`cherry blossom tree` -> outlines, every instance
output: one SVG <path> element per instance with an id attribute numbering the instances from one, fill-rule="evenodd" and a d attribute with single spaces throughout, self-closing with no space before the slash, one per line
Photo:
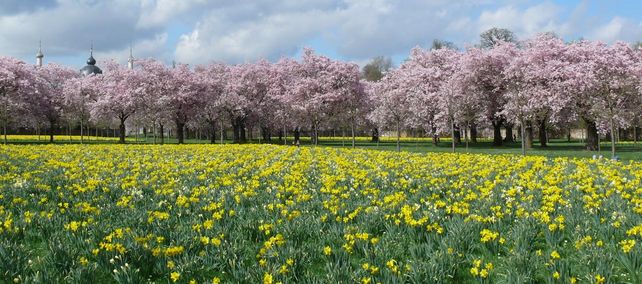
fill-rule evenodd
<path id="1" fill-rule="evenodd" d="M 522 50 L 512 50 L 514 55 L 509 66 L 503 71 L 507 81 L 506 104 L 502 113 L 509 122 L 520 124 L 522 143 L 522 153 L 526 154 L 526 149 L 532 147 L 532 121 L 539 121 L 540 129 L 540 142 L 544 147 L 546 143 L 545 129 L 548 120 L 557 121 L 562 111 L 566 110 L 570 101 L 570 97 L 564 94 L 564 83 L 567 79 L 565 71 L 567 63 L 565 59 L 566 46 L 561 40 L 548 34 L 541 34 L 525 42 Z"/>
<path id="2" fill-rule="evenodd" d="M 98 76 L 93 89 L 98 93 L 96 100 L 90 103 L 90 113 L 93 119 L 97 120 L 106 119 L 106 120 L 115 119 L 118 121 L 119 129 L 119 143 L 125 143 L 126 129 L 126 121 L 135 114 L 141 107 L 145 90 L 142 83 L 144 76 L 138 69 L 134 70 L 128 68 L 113 61 L 106 62 L 104 75 Z"/>
<path id="3" fill-rule="evenodd" d="M 185 137 L 185 127 L 188 122 L 196 116 L 197 109 L 202 103 L 202 99 L 206 89 L 204 84 L 199 80 L 200 77 L 194 75 L 193 71 L 185 64 L 179 64 L 169 72 L 172 74 L 170 91 L 166 93 L 161 97 L 161 101 L 167 109 L 176 125 L 176 132 L 179 145 L 183 144 Z"/>
<path id="4" fill-rule="evenodd" d="M 363 114 L 365 97 L 366 93 L 360 79 L 360 73 L 358 65 L 353 63 L 348 63 L 337 61 L 333 61 L 329 67 L 325 84 L 327 85 L 325 99 L 328 106 L 328 112 L 327 117 L 345 121 L 349 124 L 351 135 L 351 147 L 355 148 L 356 132 L 356 127 L 359 117 Z"/>
<path id="5" fill-rule="evenodd" d="M 283 58 L 275 64 L 275 76 L 273 79 L 271 94 L 274 100 L 273 122 L 274 126 L 280 125 L 280 135 L 284 138 L 282 143 L 287 144 L 288 129 L 294 130 L 295 138 L 294 143 L 297 143 L 299 138 L 298 126 L 298 110 L 295 103 L 297 99 L 295 86 L 299 77 L 300 63 L 295 60 L 288 58 Z"/>
<path id="6" fill-rule="evenodd" d="M 638 90 L 639 84 L 641 79 L 638 72 L 640 64 L 639 58 L 635 51 L 627 44 L 623 42 L 618 42 L 608 47 L 601 44 L 594 45 L 592 64 L 588 68 L 592 96 L 590 96 L 590 112 L 596 119 L 598 130 L 603 133 L 610 132 L 612 157 L 615 158 L 615 143 L 618 127 L 628 127 L 631 123 L 640 100 Z"/>
<path id="7" fill-rule="evenodd" d="M 476 91 L 476 86 L 474 85 L 475 77 L 475 72 L 469 72 L 468 52 L 460 54 L 458 62 L 454 71 L 450 78 L 445 82 L 443 87 L 450 91 L 452 95 L 452 104 L 456 106 L 454 109 L 454 119 L 457 123 L 465 128 L 466 148 L 468 148 L 469 139 L 473 142 L 477 142 L 477 126 L 483 118 L 483 104 L 482 97 Z"/>
<path id="8" fill-rule="evenodd" d="M 609 47 L 605 44 L 600 42 L 582 41 L 571 44 L 568 48 L 567 57 L 569 61 L 567 87 L 572 94 L 576 112 L 585 122 L 587 126 L 587 149 L 594 150 L 598 149 L 599 138 L 598 133 L 611 133 L 611 148 L 612 156 L 615 157 L 615 140 L 617 128 L 628 126 L 635 114 L 633 107 L 637 106 L 639 101 L 639 95 L 637 91 L 640 81 L 638 70 L 640 65 L 639 55 L 627 44 L 619 42 Z"/>
<path id="9" fill-rule="evenodd" d="M 257 126 L 261 133 L 259 140 L 263 139 L 269 142 L 271 139 L 271 127 L 273 126 L 270 122 L 272 115 L 271 113 L 274 108 L 276 101 L 276 97 L 273 93 L 277 90 L 272 86 L 276 83 L 275 78 L 277 78 L 277 67 L 264 59 L 252 64 L 245 64 L 238 70 L 241 71 L 237 79 L 239 83 L 233 86 L 236 88 L 232 91 L 245 98 L 242 101 L 246 102 L 244 113 L 245 122 L 252 122 L 252 124 Z"/>
<path id="10" fill-rule="evenodd" d="M 2 122 L 4 141 L 5 145 L 7 142 L 7 129 L 8 125 L 11 120 L 19 118 L 21 113 L 26 113 L 26 108 L 25 102 L 29 100 L 28 96 L 34 94 L 36 90 L 34 86 L 35 79 L 32 67 L 22 61 L 8 57 L 0 57 L 0 119 Z"/>
<path id="11" fill-rule="evenodd" d="M 401 129 L 414 114 L 412 110 L 413 101 L 411 97 L 414 94 L 418 94 L 421 90 L 413 85 L 412 76 L 409 76 L 411 69 L 403 65 L 398 69 L 390 72 L 379 82 L 374 83 L 374 91 L 369 93 L 375 106 L 372 111 L 367 117 L 381 128 L 389 128 L 391 126 L 396 130 L 396 149 L 400 152 L 400 141 Z"/>
<path id="12" fill-rule="evenodd" d="M 37 120 L 44 120 L 48 125 L 50 142 L 54 142 L 54 132 L 63 116 L 65 104 L 64 90 L 66 82 L 71 79 L 80 76 L 76 70 L 56 64 L 48 64 L 41 67 L 34 67 L 35 76 L 34 80 L 36 91 L 27 102 L 28 108 L 31 114 L 36 116 Z"/>
<path id="13" fill-rule="evenodd" d="M 156 143 L 156 126 L 158 125 L 159 129 L 161 144 L 164 144 L 165 132 L 165 126 L 172 122 L 172 115 L 169 110 L 165 105 L 166 101 L 164 97 L 168 96 L 176 90 L 174 77 L 169 68 L 163 63 L 154 59 L 144 59 L 137 61 L 140 70 L 144 75 L 141 83 L 143 88 L 142 92 L 144 95 L 142 99 L 142 109 L 137 113 L 144 120 L 149 121 L 153 127 L 154 137 L 154 143 Z"/>
<path id="14" fill-rule="evenodd" d="M 261 137 L 267 140 L 271 140 L 271 128 L 275 126 L 271 122 L 275 108 L 275 104 L 279 98 L 274 93 L 280 90 L 276 85 L 279 79 L 278 71 L 275 65 L 264 60 L 253 63 L 227 66 L 224 87 L 220 93 L 218 107 L 230 119 L 233 130 L 233 142 L 240 143 L 246 142 L 246 127 L 254 125 L 258 126 L 261 133 Z"/>
<path id="15" fill-rule="evenodd" d="M 68 120 L 69 121 L 77 120 L 80 124 L 81 144 L 84 140 L 84 129 L 85 123 L 89 121 L 91 113 L 91 105 L 98 99 L 99 91 L 97 91 L 97 87 L 101 84 L 102 75 L 95 75 L 94 74 L 84 77 L 74 77 L 65 81 L 65 85 L 63 86 L 64 108 L 64 113 Z"/>
<path id="16" fill-rule="evenodd" d="M 208 125 L 211 133 L 210 141 L 213 145 L 216 141 L 216 131 L 220 125 L 221 139 L 223 138 L 222 120 L 223 112 L 221 105 L 221 97 L 225 89 L 227 80 L 229 80 L 229 71 L 227 65 L 220 63 L 213 63 L 205 66 L 200 66 L 195 69 L 195 74 L 202 83 L 204 88 L 202 95 L 202 104 L 198 109 L 198 116 L 204 120 Z"/>
<path id="17" fill-rule="evenodd" d="M 330 91 L 332 82 L 328 77 L 332 76 L 330 70 L 333 61 L 327 57 L 314 54 L 314 50 L 306 49 L 301 62 L 297 67 L 296 74 L 299 76 L 291 82 L 294 84 L 290 86 L 290 101 L 292 104 L 292 109 L 299 126 L 307 124 L 311 126 L 311 135 L 313 144 L 318 144 L 318 132 L 320 124 L 325 120 L 331 109 L 340 98 L 336 93 Z"/>
<path id="18" fill-rule="evenodd" d="M 423 61 L 418 68 L 422 69 L 424 91 L 425 101 L 429 104 L 428 108 L 432 110 L 437 110 L 433 117 L 433 127 L 438 131 L 432 131 L 435 133 L 440 130 L 446 132 L 450 130 L 452 140 L 451 143 L 452 151 L 455 152 L 455 145 L 460 142 L 460 121 L 458 115 L 458 111 L 460 108 L 461 98 L 463 91 L 455 75 L 459 69 L 460 54 L 456 51 L 451 49 L 437 49 L 426 53 L 422 56 L 413 55 L 412 59 L 419 59 Z"/>
<path id="19" fill-rule="evenodd" d="M 493 129 L 493 145 L 498 146 L 502 145 L 501 128 L 505 121 L 505 117 L 501 113 L 505 104 L 505 98 L 506 86 L 505 77 L 502 75 L 504 70 L 508 65 L 510 61 L 510 56 L 502 46 L 507 45 L 501 45 L 489 50 L 484 50 L 475 48 L 471 48 L 467 50 L 465 65 L 462 66 L 467 73 L 467 80 L 469 84 L 468 92 L 474 93 L 479 98 L 482 103 L 483 112 L 485 117 L 490 123 Z"/>

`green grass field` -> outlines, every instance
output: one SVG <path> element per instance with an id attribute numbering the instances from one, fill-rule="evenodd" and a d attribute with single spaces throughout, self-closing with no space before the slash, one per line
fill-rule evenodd
<path id="1" fill-rule="evenodd" d="M 579 157 L 590 158 L 595 155 L 610 158 L 610 141 L 601 142 L 601 151 L 586 151 L 582 141 L 576 140 L 569 142 L 565 139 L 551 139 L 546 147 L 541 147 L 536 139 L 533 149 L 527 150 L 527 155 L 537 155 L 551 157 Z M 489 139 L 481 139 L 476 143 L 470 143 L 466 149 L 465 143 L 456 146 L 456 152 L 466 153 L 511 154 L 521 155 L 521 145 L 519 141 L 515 143 L 506 143 L 501 147 L 493 146 Z M 451 145 L 449 138 L 442 138 L 440 143 L 433 145 L 430 138 L 403 138 L 400 144 L 402 151 L 417 152 L 452 152 Z M 618 157 L 623 160 L 642 160 L 642 143 L 638 144 L 631 141 L 619 141 L 616 146 L 616 152 Z M 370 142 L 370 137 L 356 137 L 356 147 L 361 148 L 392 151 L 396 151 L 396 141 L 390 137 L 382 137 L 382 141 L 378 143 Z M 48 137 L 44 135 L 40 137 L 33 135 L 12 135 L 8 137 L 9 144 L 48 144 Z M 321 137 L 318 145 L 340 148 L 351 148 L 351 141 L 350 137 Z M 117 143 L 118 139 L 114 137 L 96 137 L 91 136 L 83 138 L 83 143 L 94 144 L 110 144 Z M 127 138 L 127 143 L 134 144 L 147 144 L 160 143 L 160 138 L 146 137 L 148 138 L 131 136 Z M 56 136 L 53 143 L 68 144 L 76 144 L 81 143 L 79 136 Z M 186 139 L 185 144 L 209 144 L 210 140 L 200 139 Z M 310 137 L 301 137 L 301 146 L 312 146 Z M 165 138 L 165 144 L 177 144 L 177 138 Z M 283 145 L 283 141 L 273 137 L 271 144 Z M 246 143 L 266 143 L 265 140 L 252 139 Z M 288 136 L 287 141 L 290 146 L 294 138 Z M 230 144 L 232 140 L 224 140 L 223 143 Z M 217 138 L 216 143 L 222 143 Z"/>

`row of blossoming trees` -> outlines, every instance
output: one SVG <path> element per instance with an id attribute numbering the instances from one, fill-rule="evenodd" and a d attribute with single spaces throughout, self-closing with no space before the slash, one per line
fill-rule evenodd
<path id="1" fill-rule="evenodd" d="M 260 129 L 261 138 L 269 141 L 271 135 L 293 134 L 297 140 L 302 131 L 309 131 L 313 143 L 317 143 L 320 129 L 349 130 L 353 139 L 357 131 L 378 133 L 379 129 L 394 130 L 398 135 L 405 129 L 419 129 L 436 138 L 445 134 L 453 137 L 453 149 L 465 132 L 474 143 L 479 129 L 492 129 L 494 145 L 502 145 L 502 127 L 507 140 L 511 140 L 513 127 L 519 129 L 524 150 L 532 145 L 534 128 L 539 129 L 541 143 L 546 143 L 546 128 L 568 129 L 581 125 L 586 128 L 587 147 L 593 150 L 598 147 L 599 133 L 608 134 L 614 143 L 617 130 L 636 125 L 640 112 L 642 77 L 642 56 L 640 51 L 622 42 L 609 45 L 593 41 L 566 43 L 551 34 L 542 34 L 518 43 L 500 43 L 488 49 L 470 48 L 464 51 L 449 49 L 427 50 L 415 47 L 407 61 L 385 75 L 380 82 L 366 82 L 360 78 L 359 68 L 356 64 L 338 61 L 306 51 L 299 61 L 286 58 L 274 63 L 259 61 L 255 63 L 232 65 L 214 63 L 193 68 L 180 64 L 171 68 L 154 59 L 138 60 L 133 71 L 114 62 L 105 62 L 104 75 L 80 77 L 76 71 L 54 64 L 36 67 L 12 58 L 0 57 L 0 117 L 6 134 L 6 126 L 57 129 L 65 121 L 73 121 L 83 129 L 89 124 L 118 126 L 121 142 L 125 141 L 126 127 L 154 129 L 154 133 L 164 133 L 172 128 L 181 144 L 185 139 L 184 129 L 206 129 L 213 143 L 217 132 L 222 136 L 226 129 L 232 129 L 234 142 L 245 142 L 248 128 Z"/>

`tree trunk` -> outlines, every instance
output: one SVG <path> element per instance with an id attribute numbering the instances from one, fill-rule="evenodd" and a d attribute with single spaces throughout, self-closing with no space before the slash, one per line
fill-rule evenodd
<path id="1" fill-rule="evenodd" d="M 83 131 L 83 121 L 81 118 L 80 123 L 80 144 L 83 144 L 83 137 L 84 139 L 83 134 L 84 134 Z"/>
<path id="2" fill-rule="evenodd" d="M 246 142 L 246 136 L 244 118 L 237 118 L 239 117 L 232 119 L 233 133 L 233 142 L 236 143 L 242 143 Z"/>
<path id="3" fill-rule="evenodd" d="M 125 136 L 126 130 L 125 123 L 125 119 L 121 117 L 119 120 L 120 121 L 119 128 L 119 142 L 120 144 L 124 144 L 125 142 Z"/>
<path id="4" fill-rule="evenodd" d="M 313 125 L 313 135 L 312 139 L 314 143 L 315 146 L 318 145 L 318 125 L 319 124 L 315 123 Z"/>
<path id="5" fill-rule="evenodd" d="M 437 146 L 438 140 L 438 136 L 437 132 L 436 127 L 431 127 L 432 140 L 432 144 L 435 146 Z"/>
<path id="6" fill-rule="evenodd" d="M 461 143 L 461 131 L 459 126 L 453 123 L 452 128 L 453 126 L 453 142 L 458 145 L 462 144 Z"/>
<path id="7" fill-rule="evenodd" d="M 567 137 L 567 142 L 569 142 L 570 144 L 571 140 L 571 130 L 569 127 Z"/>
<path id="8" fill-rule="evenodd" d="M 633 128 L 633 133 L 634 147 L 637 147 L 637 128 L 635 125 Z"/>
<path id="9" fill-rule="evenodd" d="M 616 158 L 615 153 L 615 142 L 616 144 L 615 137 L 615 127 L 613 118 L 611 118 L 610 121 L 611 139 L 611 158 L 614 159 Z"/>
<path id="10" fill-rule="evenodd" d="M 287 145 L 287 129 L 285 123 L 283 125 L 283 129 L 282 133 L 283 135 L 283 139 L 284 145 Z"/>
<path id="11" fill-rule="evenodd" d="M 503 140 L 501 134 L 501 127 L 502 123 L 501 119 L 496 118 L 491 121 L 493 128 L 494 135 L 493 138 L 493 146 L 502 146 Z"/>
<path id="12" fill-rule="evenodd" d="M 233 130 L 233 143 L 239 143 L 240 139 L 240 133 L 239 129 L 238 120 L 237 118 L 233 118 L 231 122 Z"/>
<path id="13" fill-rule="evenodd" d="M 185 128 L 185 123 L 181 121 L 178 119 L 175 120 L 176 124 L 176 132 L 178 143 L 179 144 L 184 144 Z"/>
<path id="14" fill-rule="evenodd" d="M 160 144 L 163 145 L 164 143 L 164 126 L 161 122 L 159 125 L 160 131 L 161 140 Z"/>
<path id="15" fill-rule="evenodd" d="M 54 142 L 54 137 L 55 121 L 51 120 L 49 122 L 49 142 L 52 143 Z"/>
<path id="16" fill-rule="evenodd" d="M 515 142 L 515 140 L 513 136 L 513 124 L 511 123 L 505 123 L 505 135 L 504 142 L 511 143 Z"/>
<path id="17" fill-rule="evenodd" d="M 239 122 L 239 140 L 241 143 L 245 143 L 247 140 L 245 125 L 245 119 L 241 119 Z"/>
<path id="18" fill-rule="evenodd" d="M 217 128 L 216 121 L 212 120 L 211 122 L 210 120 L 210 132 L 211 130 L 210 142 L 211 144 L 215 144 L 216 140 L 216 138 L 215 134 L 217 130 Z"/>
<path id="19" fill-rule="evenodd" d="M 397 137 L 396 144 L 396 148 L 399 153 L 400 149 L 400 123 L 401 122 L 397 121 L 396 126 L 396 133 Z"/>
<path id="20" fill-rule="evenodd" d="M 521 137 L 522 155 L 525 156 L 526 154 L 526 143 L 525 136 L 526 138 L 525 131 L 526 126 L 525 125 L 524 120 L 522 117 L 520 124 Z M 531 128 L 532 130 L 532 127 Z"/>
<path id="21" fill-rule="evenodd" d="M 7 142 L 7 125 L 6 120 L 3 120 L 3 129 L 4 143 L 6 146 Z"/>
<path id="22" fill-rule="evenodd" d="M 547 140 L 546 125 L 546 120 L 544 119 L 540 120 L 539 121 L 539 135 L 540 145 L 543 147 L 547 147 Z"/>
<path id="23" fill-rule="evenodd" d="M 371 142 L 379 142 L 379 132 L 378 127 L 377 129 L 376 127 L 372 129 L 372 137 Z"/>
<path id="24" fill-rule="evenodd" d="M 356 140 L 355 135 L 355 124 L 354 117 L 351 121 L 351 130 L 352 142 L 352 146 L 353 150 L 355 147 L 355 143 L 356 145 L 355 140 Z"/>
<path id="25" fill-rule="evenodd" d="M 456 128 L 454 122 L 451 121 L 451 135 L 452 139 L 451 143 L 452 147 L 452 153 L 455 153 L 455 147 L 457 143 L 456 142 L 456 132 L 458 132 L 454 129 Z"/>
<path id="26" fill-rule="evenodd" d="M 474 122 L 470 124 L 470 139 L 472 143 L 477 143 L 477 128 L 475 123 Z"/>
<path id="27" fill-rule="evenodd" d="M 526 149 L 531 149 L 533 146 L 533 137 L 534 137 L 533 133 L 533 129 L 532 122 L 529 120 L 525 122 L 524 132 L 522 132 L 522 140 L 524 140 L 524 145 Z"/>
<path id="28" fill-rule="evenodd" d="M 465 144 L 465 148 L 466 152 L 468 152 L 469 142 L 469 134 L 468 134 L 470 130 L 470 123 L 468 123 L 466 129 L 464 131 Z"/>
<path id="29" fill-rule="evenodd" d="M 294 142 L 292 142 L 296 145 L 300 145 L 300 131 L 299 127 L 296 127 L 294 130 L 294 134 L 293 132 L 294 138 Z"/>
<path id="30" fill-rule="evenodd" d="M 219 121 L 220 129 L 220 144 L 223 144 L 224 142 L 225 137 L 225 133 L 223 124 L 223 120 L 222 119 Z"/>
<path id="31" fill-rule="evenodd" d="M 587 126 L 586 145 L 586 149 L 592 151 L 598 150 L 599 145 L 598 144 L 598 135 L 596 123 L 594 121 L 584 118 L 584 120 Z"/>
<path id="32" fill-rule="evenodd" d="M 261 127 L 262 136 L 263 140 L 265 140 L 266 143 L 271 143 L 271 131 L 270 127 L 264 126 L 265 127 Z"/>

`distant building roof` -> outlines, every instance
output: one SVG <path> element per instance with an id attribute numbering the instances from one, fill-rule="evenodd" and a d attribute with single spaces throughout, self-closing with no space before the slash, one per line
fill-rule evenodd
<path id="1" fill-rule="evenodd" d="M 90 51 L 90 56 L 87 61 L 87 65 L 80 69 L 80 72 L 82 76 L 87 76 L 93 74 L 102 74 L 102 71 L 99 67 L 95 66 L 96 62 L 96 61 L 93 57 L 93 46 Z"/>

